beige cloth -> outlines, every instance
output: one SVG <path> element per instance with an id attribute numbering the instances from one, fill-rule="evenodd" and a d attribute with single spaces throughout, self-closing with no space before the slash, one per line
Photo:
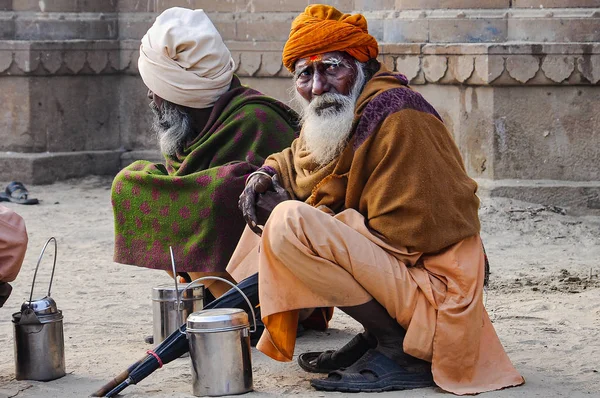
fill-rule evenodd
<path id="1" fill-rule="evenodd" d="M 265 226 L 262 238 L 255 237 L 247 227 L 227 269 L 237 281 L 259 271 L 261 314 L 267 329 L 256 348 L 277 360 L 291 360 L 294 350 L 298 309 L 310 307 L 361 305 L 374 298 L 407 330 L 403 350 L 412 356 L 432 362 L 432 371 L 436 384 L 445 390 L 458 394 L 471 394 L 519 385 L 524 382 L 507 357 L 483 306 L 482 294 L 483 288 L 484 258 L 481 241 L 478 235 L 467 238 L 434 255 L 425 255 L 389 245 L 369 231 L 361 214 L 353 209 L 347 209 L 334 216 L 299 201 L 286 201 L 276 207 Z"/>
<path id="2" fill-rule="evenodd" d="M 138 64 L 140 74 L 147 87 L 160 97 L 176 104 L 194 108 L 207 108 L 212 106 L 222 94 L 228 91 L 233 75 L 235 64 L 219 33 L 203 10 L 195 10 L 176 7 L 165 10 L 158 18 L 142 39 Z"/>
<path id="3" fill-rule="evenodd" d="M 25 223 L 22 217 L 10 209 L 0 205 L 0 282 L 10 282 L 14 280 L 20 270 L 26 251 L 28 239 Z"/>

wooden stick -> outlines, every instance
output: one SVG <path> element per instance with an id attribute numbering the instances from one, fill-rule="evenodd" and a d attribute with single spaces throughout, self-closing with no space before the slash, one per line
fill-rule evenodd
<path id="1" fill-rule="evenodd" d="M 118 375 L 110 381 L 104 385 L 97 391 L 90 396 L 92 397 L 105 397 L 108 392 L 109 392 L 128 378 L 130 373 L 144 360 L 147 358 L 147 355 L 141 359 L 131 365 L 124 371 Z"/>

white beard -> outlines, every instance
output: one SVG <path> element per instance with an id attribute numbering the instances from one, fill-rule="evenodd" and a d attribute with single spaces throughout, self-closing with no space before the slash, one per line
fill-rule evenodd
<path id="1" fill-rule="evenodd" d="M 186 113 L 182 111 L 176 105 L 163 101 L 161 108 L 157 107 L 155 103 L 151 101 L 150 106 L 154 115 L 152 127 L 156 134 L 159 141 L 161 152 L 166 155 L 175 156 L 177 152 L 183 150 L 188 139 L 193 135 L 192 122 L 191 117 Z"/>
<path id="2" fill-rule="evenodd" d="M 326 93 L 319 96 L 314 96 L 311 102 L 304 100 L 295 89 L 295 98 L 302 106 L 302 126 L 301 135 L 305 148 L 312 156 L 319 166 L 323 166 L 329 163 L 339 155 L 343 149 L 352 130 L 356 100 L 362 91 L 365 81 L 365 76 L 361 64 L 357 63 L 358 71 L 357 77 L 349 95 Z M 332 106 L 323 109 L 326 104 Z"/>

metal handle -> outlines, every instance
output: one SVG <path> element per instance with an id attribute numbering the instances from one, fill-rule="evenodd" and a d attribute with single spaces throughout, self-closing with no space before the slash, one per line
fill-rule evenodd
<path id="1" fill-rule="evenodd" d="M 32 285 L 32 288 L 30 293 L 29 304 L 29 308 L 31 308 L 31 305 L 33 294 L 37 274 L 41 260 L 48 245 L 52 241 L 54 241 L 55 250 L 54 253 L 54 259 L 52 271 L 47 294 L 48 298 L 51 294 L 51 288 L 53 280 L 56 263 L 57 255 L 57 242 L 55 238 L 51 236 L 46 242 L 42 249 L 40 254 L 38 260 L 34 274 Z"/>
<path id="2" fill-rule="evenodd" d="M 171 259 L 172 270 L 174 277 L 175 282 L 176 306 L 176 318 L 177 324 L 181 325 L 182 321 L 181 317 L 183 312 L 183 306 L 181 303 L 180 292 L 178 288 L 177 274 L 173 251 L 172 246 L 169 247 Z M 181 292 L 181 293 L 187 290 L 187 287 Z"/>
<path id="3" fill-rule="evenodd" d="M 201 277 L 194 280 L 189 283 L 184 289 L 184 292 L 188 288 L 193 284 L 202 280 L 208 279 L 217 280 L 224 282 L 228 284 L 239 292 L 247 303 L 250 309 L 252 316 L 254 329 L 249 332 L 253 333 L 257 331 L 256 318 L 255 312 L 253 306 L 248 298 L 240 288 L 231 282 L 223 278 L 212 276 L 204 276 L 206 277 Z M 181 330 L 182 325 L 178 329 L 181 334 L 187 334 Z M 181 321 L 179 324 L 181 325 Z"/>
<path id="4" fill-rule="evenodd" d="M 169 246 L 171 261 L 173 276 L 175 283 L 175 290 L 177 302 L 176 315 L 177 324 L 180 325 L 182 324 L 181 315 L 183 309 L 181 305 L 180 299 L 180 295 L 178 287 L 178 283 L 177 279 L 178 279 L 174 257 L 172 246 Z"/>

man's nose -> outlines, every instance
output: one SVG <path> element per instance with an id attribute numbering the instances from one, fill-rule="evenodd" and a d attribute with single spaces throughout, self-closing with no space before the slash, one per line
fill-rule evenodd
<path id="1" fill-rule="evenodd" d="M 312 95 L 321 95 L 325 93 L 329 92 L 330 87 L 326 78 L 323 74 L 319 73 L 314 73 L 313 77 L 312 90 L 311 89 Z"/>

